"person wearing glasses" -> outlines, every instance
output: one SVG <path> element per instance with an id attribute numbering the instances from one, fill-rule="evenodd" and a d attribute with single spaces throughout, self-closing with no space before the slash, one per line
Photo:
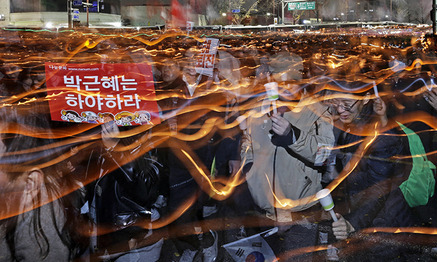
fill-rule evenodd
<path id="1" fill-rule="evenodd" d="M 331 102 L 331 109 L 336 119 L 334 131 L 336 142 L 334 168 L 335 176 L 339 179 L 346 177 L 333 191 L 334 199 L 336 199 L 336 208 L 338 221 L 332 223 L 333 233 L 337 240 L 343 240 L 348 238 L 350 234 L 364 228 L 374 226 L 374 219 L 384 206 L 386 197 L 396 184 L 397 178 L 403 176 L 403 172 L 398 172 L 400 167 L 398 161 L 393 161 L 393 156 L 402 155 L 405 149 L 405 145 L 396 129 L 391 129 L 386 131 L 388 122 L 386 103 L 376 94 L 371 94 L 367 92 L 358 95 L 346 91 L 333 93 L 335 98 Z M 351 85 L 357 85 L 357 83 L 347 83 L 339 88 L 352 89 Z M 363 89 L 369 84 L 361 83 Z"/>

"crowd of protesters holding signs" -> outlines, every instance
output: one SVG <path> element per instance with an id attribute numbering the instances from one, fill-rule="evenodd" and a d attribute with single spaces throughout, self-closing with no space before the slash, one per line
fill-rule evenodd
<path id="1" fill-rule="evenodd" d="M 265 35 L 221 36 L 200 37 L 194 31 L 188 36 L 169 32 L 169 37 L 150 40 L 147 45 L 135 38 L 95 35 L 90 44 L 87 34 L 79 36 L 58 35 L 58 44 L 36 45 L 29 34 L 20 31 L 22 42 L 2 44 L 0 130 L 0 261 L 277 261 L 343 261 L 436 259 L 437 198 L 435 194 L 437 132 L 436 42 L 430 37 L 414 38 L 395 36 L 372 40 L 346 34 L 294 35 L 290 33 L 269 33 Z M 326 206 L 319 203 L 320 192 L 327 192 L 333 201 Z M 86 48 L 75 48 L 87 40 Z"/>

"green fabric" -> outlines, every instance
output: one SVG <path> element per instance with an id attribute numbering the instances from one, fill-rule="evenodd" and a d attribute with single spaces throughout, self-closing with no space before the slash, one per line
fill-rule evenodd
<path id="1" fill-rule="evenodd" d="M 210 171 L 211 177 L 213 177 L 213 179 L 216 175 L 216 159 L 214 156 Z"/>
<path id="2" fill-rule="evenodd" d="M 403 194 L 405 199 L 410 207 L 415 207 L 427 204 L 429 199 L 434 195 L 435 187 L 434 171 L 436 167 L 432 162 L 428 160 L 422 143 L 419 137 L 415 132 L 398 122 L 402 129 L 407 134 L 411 155 L 412 155 L 413 165 L 408 179 L 399 186 Z"/>

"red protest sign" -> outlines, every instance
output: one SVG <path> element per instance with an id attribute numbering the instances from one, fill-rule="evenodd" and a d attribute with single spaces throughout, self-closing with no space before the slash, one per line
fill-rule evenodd
<path id="1" fill-rule="evenodd" d="M 93 123 L 102 123 L 109 120 L 115 120 L 117 125 L 124 126 L 151 124 L 155 125 L 160 123 L 159 112 L 156 99 L 151 65 L 145 63 L 141 64 L 72 64 L 46 63 L 45 65 L 50 112 L 52 120 L 59 121 Z"/>

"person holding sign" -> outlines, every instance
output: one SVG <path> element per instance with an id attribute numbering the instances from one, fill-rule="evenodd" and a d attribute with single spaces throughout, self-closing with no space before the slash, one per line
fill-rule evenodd
<path id="1" fill-rule="evenodd" d="M 212 78 L 195 72 L 195 50 L 189 48 L 182 61 L 176 61 L 172 59 L 165 60 L 162 70 L 163 86 L 167 95 L 165 99 L 161 102 L 164 118 L 168 117 L 170 139 L 167 142 L 168 146 L 166 150 L 169 185 L 169 193 L 168 206 L 171 214 L 185 208 L 185 212 L 170 225 L 170 229 L 175 235 L 182 236 L 172 239 L 182 259 L 191 259 L 195 256 L 201 255 L 208 261 L 212 261 L 217 256 L 217 233 L 201 225 L 200 221 L 210 216 L 217 211 L 209 202 L 209 196 L 202 191 L 207 183 L 206 179 L 198 174 L 199 168 L 208 175 L 208 179 L 213 179 L 212 175 L 218 168 L 221 157 L 217 156 L 217 152 L 224 152 L 219 148 L 226 148 L 227 141 L 217 126 L 223 123 L 225 118 L 223 113 L 211 110 L 210 106 L 217 106 L 225 108 L 228 102 L 225 94 L 220 90 L 212 92 Z M 188 199 L 196 199 L 189 207 L 185 206 Z M 228 150 L 238 152 L 238 143 L 233 143 L 234 148 Z M 196 139 L 183 140 L 186 137 L 196 137 Z M 230 161 L 236 159 L 224 159 L 231 165 Z M 208 132 L 201 131 L 205 126 Z M 232 168 L 235 172 L 239 168 Z"/>

